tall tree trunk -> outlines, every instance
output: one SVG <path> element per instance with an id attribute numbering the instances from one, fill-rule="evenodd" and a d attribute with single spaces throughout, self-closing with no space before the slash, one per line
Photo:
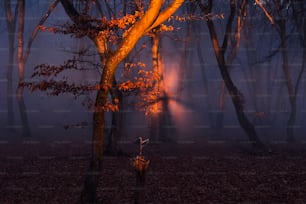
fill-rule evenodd
<path id="1" fill-rule="evenodd" d="M 15 40 L 14 35 L 14 31 L 13 33 L 9 32 L 9 39 L 8 44 L 9 42 L 9 48 L 8 52 L 9 52 L 7 72 L 7 111 L 8 109 L 7 116 L 7 124 L 10 130 L 10 131 L 14 131 L 13 124 L 14 126 L 14 120 L 13 101 L 13 77 L 14 59 L 14 50 L 15 52 L 14 46 L 14 42 Z"/>
<path id="2" fill-rule="evenodd" d="M 296 96 L 293 85 L 289 66 L 287 50 L 286 35 L 286 21 L 284 20 L 280 20 L 279 25 L 280 29 L 281 47 L 281 51 L 283 62 L 283 63 L 282 67 L 288 92 L 289 97 L 290 109 L 290 114 L 289 118 L 287 122 L 287 140 L 290 142 L 294 141 L 294 126 L 296 118 Z"/>
<path id="3" fill-rule="evenodd" d="M 103 71 L 100 82 L 100 89 L 99 89 L 96 97 L 94 110 L 93 117 L 93 127 L 92 150 L 92 155 L 91 160 L 88 171 L 85 176 L 85 180 L 84 185 L 81 196 L 81 203 L 92 203 L 97 202 L 96 192 L 101 175 L 102 166 L 104 149 L 105 127 L 105 113 L 104 106 L 106 103 L 109 91 L 109 87 L 111 87 L 112 81 L 114 77 L 115 70 L 119 63 L 115 59 L 111 59 L 115 61 L 109 61 L 104 68 Z"/>
<path id="4" fill-rule="evenodd" d="M 145 157 L 141 155 L 141 153 L 142 143 L 141 145 L 142 140 L 140 140 L 140 153 L 134 158 L 133 159 L 133 164 L 136 174 L 136 186 L 134 195 L 134 204 L 144 204 L 145 198 L 145 187 L 146 181 L 145 183 L 146 177 L 146 173 L 147 173 L 150 162 L 150 160 L 145 159 Z"/>
<path id="5" fill-rule="evenodd" d="M 49 7 L 47 11 L 36 26 L 32 33 L 27 45 L 26 51 L 24 52 L 23 59 L 24 64 L 26 64 L 27 61 L 31 50 L 32 45 L 40 29 L 40 26 L 42 26 L 59 3 L 59 0 L 55 0 Z"/>
<path id="6" fill-rule="evenodd" d="M 32 136 L 30 127 L 29 125 L 27 113 L 25 103 L 23 97 L 23 95 L 21 95 L 17 97 L 17 101 L 18 105 L 21 118 L 23 130 L 23 137 L 30 137 Z"/>
<path id="7" fill-rule="evenodd" d="M 246 0 L 242 0 L 239 5 L 239 8 L 237 14 L 237 26 L 234 41 L 230 51 L 228 55 L 225 63 L 226 63 L 229 74 L 230 73 L 232 65 L 233 62 L 237 54 L 237 51 L 239 47 L 241 30 L 243 26 L 243 22 L 242 17 L 246 11 Z M 218 132 L 222 130 L 223 128 L 224 115 L 225 105 L 225 96 L 226 90 L 224 81 L 221 81 L 221 87 L 219 96 L 218 105 L 219 109 L 217 113 L 216 127 Z M 227 22 L 225 35 L 224 36 L 222 47 L 224 57 L 225 59 L 225 53 L 228 46 L 228 42 L 230 37 L 232 28 L 232 24 L 234 20 L 236 8 L 236 2 L 234 1 L 230 1 L 230 6 L 231 8 L 230 15 Z"/>
<path id="8" fill-rule="evenodd" d="M 14 60 L 14 56 L 15 48 L 14 50 L 15 43 L 15 39 L 16 21 L 18 13 L 18 2 L 16 5 L 14 15 L 13 14 L 11 10 L 11 1 L 9 0 L 5 0 L 4 3 L 6 18 L 8 33 L 9 53 L 8 59 L 7 76 L 7 108 L 8 112 L 7 117 L 8 124 L 7 124 L 10 130 L 10 131 L 14 131 L 13 124 L 14 126 L 14 121 L 13 102 L 13 76 Z"/>
<path id="9" fill-rule="evenodd" d="M 24 42 L 23 38 L 24 30 L 25 7 L 25 0 L 18 0 L 19 4 L 18 13 L 18 31 L 17 36 L 18 44 L 17 49 L 18 47 L 17 53 L 18 73 L 18 80 L 17 95 L 17 100 L 21 117 L 22 124 L 23 128 L 23 136 L 26 137 L 30 137 L 31 135 L 30 127 L 29 126 L 26 108 L 24 101 L 23 94 L 23 89 L 24 89 L 22 85 L 24 81 L 24 72 L 25 62 L 23 59 L 23 50 Z"/>
<path id="10" fill-rule="evenodd" d="M 250 141 L 255 148 L 263 150 L 266 150 L 266 148 L 259 138 L 253 125 L 246 116 L 244 112 L 244 101 L 242 93 L 240 92 L 234 84 L 229 74 L 227 64 L 226 66 L 224 55 L 224 46 L 220 47 L 219 44 L 213 21 L 208 17 L 206 20 L 210 35 L 214 50 L 220 72 L 232 100 L 233 104 L 235 108 L 238 119 L 240 125 L 249 137 Z M 208 16 L 209 13 L 211 13 L 212 4 L 212 0 L 210 0 L 208 5 L 206 8 L 203 4 L 199 4 L 202 11 Z M 236 4 L 234 0 L 231 0 L 231 9 L 234 9 L 232 4 Z M 223 44 L 227 44 L 226 39 Z"/>
<path id="11" fill-rule="evenodd" d="M 154 74 L 159 76 L 159 80 L 156 81 L 153 88 L 153 94 L 159 94 L 156 103 L 153 104 L 154 108 L 153 109 L 157 111 L 150 114 L 151 119 L 150 136 L 151 141 L 156 141 L 156 140 L 165 142 L 169 139 L 167 136 L 167 113 L 169 113 L 168 102 L 169 104 L 169 98 L 168 94 L 165 89 L 165 83 L 163 75 L 164 73 L 164 67 L 162 64 L 162 60 L 160 54 L 160 37 L 159 33 L 154 32 L 151 37 L 152 43 L 151 53 L 152 55 L 152 68 Z"/>
<path id="12" fill-rule="evenodd" d="M 136 184 L 135 195 L 134 204 L 144 204 L 145 202 L 145 193 L 146 175 L 146 171 L 148 170 L 137 170 L 136 168 Z"/>
<path id="13" fill-rule="evenodd" d="M 161 125 L 160 121 L 162 109 L 162 104 L 157 95 L 157 94 L 162 95 L 160 94 L 164 94 L 163 79 L 163 74 L 161 62 L 160 57 L 159 46 L 160 42 L 160 38 L 158 33 L 152 33 L 151 39 L 152 43 L 151 47 L 152 61 L 152 68 L 153 74 L 159 76 L 159 79 L 154 82 L 153 89 L 153 93 L 150 94 L 156 94 L 156 100 L 152 105 L 152 110 L 149 115 L 150 119 L 150 140 L 153 142 L 157 142 L 158 138 L 158 137 L 161 133 L 160 131 L 162 130 L 160 126 Z"/>
<path id="14" fill-rule="evenodd" d="M 299 15 L 295 18 L 299 18 L 300 22 L 303 22 L 302 25 L 301 24 L 302 30 L 302 43 L 301 41 L 303 53 L 302 56 L 302 63 L 301 68 L 298 74 L 298 76 L 295 87 L 295 96 L 297 97 L 301 81 L 303 74 L 304 74 L 306 65 L 305 66 L 306 60 L 306 22 L 305 20 L 303 21 L 305 18 L 305 14 L 304 7 L 302 1 L 300 1 L 298 5 L 296 5 L 303 11 L 302 14 Z"/>
<path id="15" fill-rule="evenodd" d="M 108 138 L 108 143 L 106 149 L 106 153 L 110 154 L 111 155 L 117 155 L 121 153 L 122 153 L 120 148 L 118 144 L 119 139 L 120 140 L 122 133 L 122 129 L 123 121 L 122 123 L 123 117 L 123 93 L 118 90 L 116 81 L 114 78 L 113 82 L 113 86 L 111 90 L 110 91 L 113 103 L 117 105 L 118 105 L 118 110 L 112 112 L 112 120 L 111 129 Z"/>
<path id="16" fill-rule="evenodd" d="M 18 34 L 17 32 L 18 40 L 18 44 L 17 49 L 18 47 L 17 54 L 18 72 L 18 84 L 23 84 L 22 83 L 24 82 L 24 69 L 23 50 L 24 42 L 23 38 L 24 30 L 24 26 L 25 8 L 25 1 L 23 0 L 17 0 L 19 1 L 19 5 L 18 26 Z M 18 85 L 17 92 L 17 97 L 20 97 L 23 93 L 23 86 L 20 86 Z"/>
<path id="17" fill-rule="evenodd" d="M 225 92 L 226 90 L 224 80 L 222 80 L 220 84 L 220 91 L 218 101 L 218 111 L 216 117 L 216 126 L 217 134 L 221 134 L 222 130 L 224 126 L 224 122 L 223 124 L 224 119 L 225 101 Z"/>

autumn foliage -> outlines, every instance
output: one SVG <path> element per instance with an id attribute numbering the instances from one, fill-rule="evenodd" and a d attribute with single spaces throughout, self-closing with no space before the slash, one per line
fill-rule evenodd
<path id="1" fill-rule="evenodd" d="M 30 81 L 23 82 L 18 86 L 27 87 L 31 92 L 38 91 L 44 91 L 47 95 L 58 96 L 64 94 L 72 94 L 76 98 L 82 95 L 88 95 L 93 92 L 102 89 L 116 89 L 126 95 L 133 95 L 138 97 L 138 101 L 136 107 L 147 114 L 158 111 L 151 105 L 159 102 L 161 93 L 152 88 L 161 79 L 160 75 L 156 73 L 142 61 L 133 58 L 123 64 L 123 68 L 124 72 L 134 73 L 132 77 L 123 78 L 121 82 L 115 85 L 109 84 L 102 87 L 98 82 L 92 83 L 77 83 L 72 81 L 69 74 L 72 70 L 77 72 L 95 69 L 101 74 L 104 64 L 95 64 L 89 60 L 86 61 L 88 69 L 80 66 L 80 56 L 85 55 L 86 51 L 82 53 L 78 53 L 79 55 L 67 60 L 61 65 L 40 64 L 35 67 Z M 80 38 L 86 36 L 93 36 L 98 35 L 102 32 L 107 42 L 112 46 L 117 46 L 125 36 L 131 26 L 145 14 L 142 10 L 136 11 L 132 14 L 122 15 L 117 18 L 108 19 L 105 17 L 100 18 L 83 15 L 79 17 L 83 24 L 77 24 L 69 22 L 62 25 L 49 27 L 43 25 L 39 25 L 39 29 L 44 32 L 50 32 L 60 34 L 70 34 L 71 37 Z M 90 97 L 81 103 L 88 109 L 94 108 L 97 112 L 101 109 L 108 111 L 118 111 L 119 98 L 108 100 L 103 107 L 94 107 L 94 101 Z M 189 17 L 171 16 L 168 20 L 167 24 L 161 24 L 152 31 L 147 33 L 149 37 L 152 32 L 169 32 L 174 31 L 174 26 L 170 24 L 174 22 L 185 22 Z M 145 43 L 139 46 L 138 55 L 147 48 L 147 44 Z"/>

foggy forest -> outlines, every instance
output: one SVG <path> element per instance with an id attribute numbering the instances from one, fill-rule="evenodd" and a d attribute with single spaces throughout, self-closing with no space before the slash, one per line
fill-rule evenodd
<path id="1" fill-rule="evenodd" d="M 306 198 L 306 79 L 306 2 L 302 0 L 128 0 L 2 0 L 0 7 L 0 203 L 168 203 L 306 203 Z"/>

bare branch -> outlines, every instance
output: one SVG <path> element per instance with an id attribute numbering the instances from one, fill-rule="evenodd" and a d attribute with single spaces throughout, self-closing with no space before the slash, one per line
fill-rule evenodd
<path id="1" fill-rule="evenodd" d="M 83 24 L 80 19 L 81 19 L 81 15 L 78 12 L 74 7 L 71 1 L 69 0 L 60 0 L 65 10 L 65 11 L 72 21 L 76 24 Z"/>
<path id="2" fill-rule="evenodd" d="M 159 14 L 157 19 L 154 22 L 146 31 L 147 32 L 159 25 L 166 20 L 175 12 L 176 12 L 179 7 L 183 4 L 184 0 L 173 0 L 173 2 L 163 11 Z"/>
<path id="3" fill-rule="evenodd" d="M 31 49 L 32 44 L 34 40 L 38 33 L 40 26 L 44 24 L 44 23 L 50 15 L 55 8 L 59 2 L 59 0 L 55 0 L 49 7 L 47 12 L 45 14 L 41 19 L 37 25 L 32 33 L 31 38 L 30 38 L 27 46 L 27 50 L 25 52 L 24 59 L 23 57 L 23 61 L 25 64 L 27 60 Z"/>
<path id="4" fill-rule="evenodd" d="M 9 32 L 14 32 L 16 27 L 16 21 L 18 13 L 19 4 L 19 0 L 17 3 L 15 8 L 14 17 L 12 15 L 11 9 L 11 5 L 10 0 L 6 0 L 4 3 L 5 5 L 5 11 L 7 19 L 7 23 L 8 29 L 11 31 Z"/>
<path id="5" fill-rule="evenodd" d="M 268 19 L 271 23 L 273 26 L 275 23 L 274 18 L 271 16 L 265 8 L 260 0 L 255 0 L 256 4 L 260 7 Z"/>
<path id="6" fill-rule="evenodd" d="M 226 31 L 224 37 L 222 45 L 222 52 L 225 53 L 227 48 L 228 42 L 229 37 L 231 33 L 232 24 L 234 19 L 235 13 L 235 9 L 236 5 L 235 4 L 235 0 L 231 0 L 230 5 L 230 15 L 228 19 L 226 27 Z"/>

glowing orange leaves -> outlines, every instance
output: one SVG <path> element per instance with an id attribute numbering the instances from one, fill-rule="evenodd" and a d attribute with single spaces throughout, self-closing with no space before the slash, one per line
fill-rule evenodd
<path id="1" fill-rule="evenodd" d="M 150 163 L 150 160 L 146 160 L 143 156 L 138 156 L 140 155 L 136 156 L 137 157 L 133 158 L 133 165 L 136 170 L 140 172 L 143 172 L 147 170 Z"/>
<path id="2" fill-rule="evenodd" d="M 129 69 L 135 67 L 146 67 L 146 64 L 141 62 L 133 63 L 126 62 L 124 65 L 125 69 Z"/>
<path id="3" fill-rule="evenodd" d="M 175 30 L 174 29 L 174 27 L 172 26 L 168 26 L 164 24 L 161 24 L 159 28 L 160 31 L 164 31 L 167 32 Z"/>
<path id="4" fill-rule="evenodd" d="M 119 103 L 119 99 L 117 98 L 116 98 L 113 100 L 115 104 L 118 104 Z"/>
<path id="5" fill-rule="evenodd" d="M 115 112 L 119 110 L 119 108 L 118 104 L 114 104 L 109 102 L 106 102 L 104 106 L 98 106 L 94 107 L 94 112 L 106 111 L 108 112 L 110 111 Z"/>
<path id="6" fill-rule="evenodd" d="M 39 27 L 39 31 L 40 30 L 44 32 L 48 31 L 54 33 L 58 32 L 57 31 L 57 29 L 53 27 L 48 27 L 40 25 Z"/>
<path id="7" fill-rule="evenodd" d="M 113 27 L 117 27 L 121 29 L 126 29 L 126 27 L 132 25 L 136 22 L 137 18 L 141 16 L 142 15 L 144 14 L 142 12 L 136 11 L 134 15 L 130 14 L 127 14 L 121 18 L 117 19 L 112 19 L 108 21 L 108 26 Z"/>

